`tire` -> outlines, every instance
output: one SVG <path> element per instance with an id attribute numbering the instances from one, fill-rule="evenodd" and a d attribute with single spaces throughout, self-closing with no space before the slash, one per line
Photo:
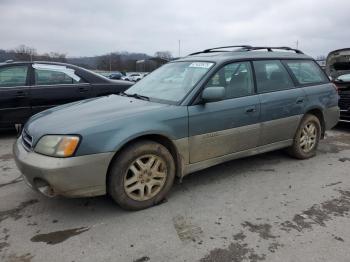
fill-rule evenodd
<path id="1" fill-rule="evenodd" d="M 124 209 L 131 210 L 139 210 L 147 208 L 160 203 L 166 196 L 170 190 L 173 184 L 175 176 L 175 163 L 173 157 L 166 147 L 153 141 L 142 140 L 134 143 L 122 150 L 117 158 L 113 162 L 109 173 L 108 192 L 115 202 Z"/>
<path id="2" fill-rule="evenodd" d="M 321 135 L 321 129 L 320 120 L 314 115 L 310 114 L 306 114 L 303 118 L 297 130 L 293 141 L 293 145 L 286 150 L 292 157 L 299 159 L 307 159 L 315 156 Z"/>

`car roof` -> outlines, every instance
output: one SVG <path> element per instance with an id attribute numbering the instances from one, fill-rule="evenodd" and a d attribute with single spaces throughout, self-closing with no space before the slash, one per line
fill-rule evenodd
<path id="1" fill-rule="evenodd" d="M 23 65 L 36 63 L 41 64 L 45 64 L 56 65 L 65 66 L 78 69 L 78 68 L 80 69 L 81 67 L 66 63 L 59 62 L 47 61 L 12 61 L 10 62 L 0 63 L 1 67 L 3 65 Z"/>
<path id="2" fill-rule="evenodd" d="M 124 84 L 128 82 L 126 81 L 116 80 L 112 80 L 102 75 L 90 70 L 74 65 L 66 63 L 59 62 L 45 61 L 16 61 L 14 62 L 10 61 L 12 62 L 0 63 L 0 67 L 5 66 L 23 65 L 38 64 L 43 64 L 54 65 L 65 66 L 72 69 L 76 70 L 79 74 L 81 76 L 86 80 L 89 82 L 94 83 L 117 83 Z"/>

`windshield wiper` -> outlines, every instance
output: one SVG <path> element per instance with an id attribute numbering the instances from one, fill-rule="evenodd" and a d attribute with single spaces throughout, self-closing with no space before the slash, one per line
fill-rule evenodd
<path id="1" fill-rule="evenodd" d="M 148 101 L 150 100 L 150 98 L 146 96 L 140 95 L 136 93 L 132 94 L 128 94 L 124 92 L 122 92 L 119 94 L 126 96 L 135 98 Z"/>

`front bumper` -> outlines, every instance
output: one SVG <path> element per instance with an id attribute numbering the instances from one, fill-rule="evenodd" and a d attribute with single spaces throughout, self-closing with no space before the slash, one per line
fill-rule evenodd
<path id="1" fill-rule="evenodd" d="M 36 181 L 42 180 L 48 183 L 52 188 L 55 194 L 67 197 L 86 197 L 106 194 L 106 177 L 109 164 L 113 157 L 113 153 L 104 153 L 82 156 L 66 158 L 57 158 L 46 156 L 30 151 L 26 151 L 22 144 L 21 136 L 14 144 L 13 149 L 15 160 L 17 166 L 23 175 L 25 180 L 30 187 L 36 190 Z"/>
<path id="2" fill-rule="evenodd" d="M 346 110 L 340 110 L 340 120 L 338 121 L 342 122 L 346 122 L 350 123 L 350 108 Z"/>

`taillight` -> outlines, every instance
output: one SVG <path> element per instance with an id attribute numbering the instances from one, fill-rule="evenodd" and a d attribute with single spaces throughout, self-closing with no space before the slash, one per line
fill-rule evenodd
<path id="1" fill-rule="evenodd" d="M 337 85 L 333 83 L 332 83 L 334 88 L 336 91 L 337 93 L 339 90 L 339 89 Z"/>

